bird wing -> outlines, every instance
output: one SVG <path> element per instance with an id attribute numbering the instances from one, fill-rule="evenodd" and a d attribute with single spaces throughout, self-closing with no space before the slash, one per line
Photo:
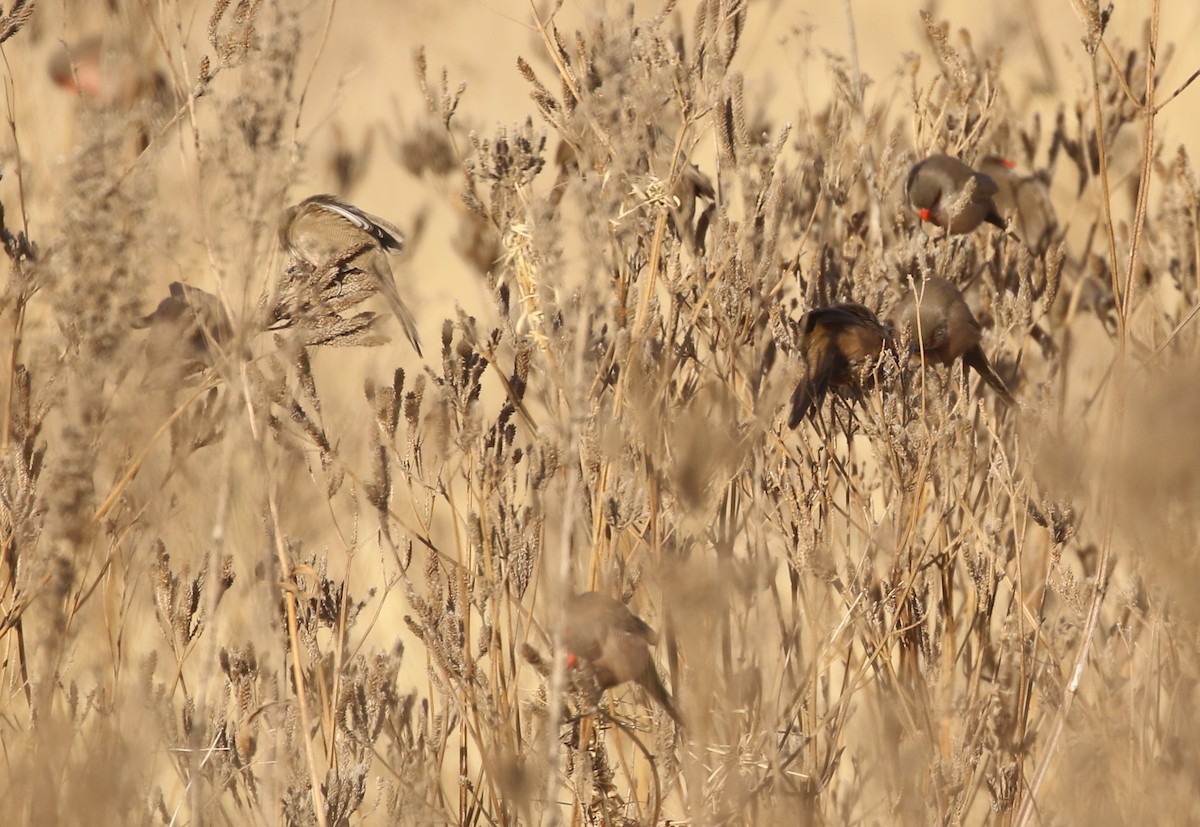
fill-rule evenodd
<path id="1" fill-rule="evenodd" d="M 831 327 L 858 323 L 860 316 L 854 312 L 855 305 L 848 303 L 842 303 L 813 309 L 805 313 L 800 322 L 800 327 L 805 335 L 811 334 L 816 327 Z"/>
<path id="2" fill-rule="evenodd" d="M 908 328 L 911 336 L 909 352 L 914 355 L 923 351 L 929 356 L 940 350 L 945 344 L 948 338 L 947 324 L 943 314 L 932 306 L 935 298 L 931 292 L 921 296 L 919 301 L 912 295 L 907 296 L 898 315 L 899 329 Z"/>
<path id="3" fill-rule="evenodd" d="M 630 681 L 642 686 L 676 723 L 682 725 L 683 720 L 670 695 L 663 684 L 645 640 L 635 634 L 614 633 L 605 648 L 604 657 L 596 664 L 597 678 L 602 685 L 614 686 Z"/>
<path id="4" fill-rule="evenodd" d="M 964 353 L 963 358 L 965 363 L 974 369 L 997 393 L 1003 400 L 1010 404 L 1015 404 L 1015 400 L 1005 383 L 996 372 L 981 347 L 977 345 Z"/>
<path id="5" fill-rule="evenodd" d="M 791 400 L 791 410 L 788 422 L 789 428 L 795 428 L 815 407 L 820 405 L 826 395 L 833 376 L 837 372 L 840 354 L 836 347 L 832 346 L 828 333 L 822 329 L 816 335 L 806 336 L 804 346 L 804 356 L 806 375 L 798 384 Z"/>
<path id="6" fill-rule="evenodd" d="M 1000 189 L 997 183 L 991 176 L 976 171 L 973 175 L 974 184 L 973 200 L 978 202 L 990 198 L 1000 192 Z"/>
<path id="7" fill-rule="evenodd" d="M 906 180 L 904 189 L 906 200 L 911 203 L 912 199 L 911 193 L 913 185 L 921 169 L 924 165 L 926 161 L 922 161 L 913 165 L 909 172 Z"/>
<path id="8" fill-rule="evenodd" d="M 396 226 L 385 220 L 370 214 L 334 196 L 328 194 L 314 195 L 305 200 L 305 204 L 337 215 L 348 221 L 354 226 L 375 238 L 383 249 L 395 253 L 403 250 L 404 236 Z"/>
<path id="9" fill-rule="evenodd" d="M 831 384 L 843 383 L 849 380 L 849 370 L 852 363 L 880 355 L 886 331 L 872 312 L 864 306 L 854 303 L 842 303 L 812 310 L 803 316 L 799 324 L 804 338 L 802 346 L 807 375 L 797 386 L 792 397 L 788 426 L 794 428 L 822 401 Z"/>
<path id="10" fill-rule="evenodd" d="M 860 325 L 844 328 L 837 337 L 837 348 L 848 362 L 852 364 L 879 356 L 883 348 L 884 340 L 882 329 Z"/>
<path id="11" fill-rule="evenodd" d="M 855 303 L 845 303 L 830 308 L 838 311 L 836 316 L 839 326 L 836 335 L 837 349 L 846 360 L 851 363 L 878 356 L 882 350 L 887 332 L 873 312 L 866 307 Z"/>
<path id="12" fill-rule="evenodd" d="M 651 645 L 656 645 L 658 638 L 656 631 L 640 618 L 622 606 L 622 610 L 614 620 L 613 626 L 621 632 L 634 636 Z"/>

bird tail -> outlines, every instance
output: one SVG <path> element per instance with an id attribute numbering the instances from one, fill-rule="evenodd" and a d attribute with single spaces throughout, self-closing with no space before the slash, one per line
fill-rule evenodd
<path id="1" fill-rule="evenodd" d="M 794 429 L 799 425 L 801 421 L 820 405 L 828 391 L 833 372 L 833 367 L 826 358 L 821 360 L 821 364 L 798 384 L 792 396 L 791 403 L 791 410 L 788 421 L 789 428 Z"/>
<path id="2" fill-rule="evenodd" d="M 684 721 L 653 666 L 651 667 L 639 682 L 648 693 L 667 713 L 680 728 L 684 727 Z"/>
<path id="3" fill-rule="evenodd" d="M 820 402 L 824 394 L 809 379 L 805 378 L 797 386 L 792 396 L 791 403 L 791 410 L 788 421 L 788 428 L 795 429 L 800 423 Z"/>
<path id="4" fill-rule="evenodd" d="M 380 284 L 380 289 L 394 314 L 400 323 L 406 336 L 416 351 L 419 357 L 423 356 L 418 332 L 414 316 L 401 299 L 393 278 L 378 276 Z"/>
<path id="5" fill-rule="evenodd" d="M 984 220 L 1002 230 L 1004 237 L 1010 238 L 1018 242 L 1028 250 L 1034 256 L 1038 255 L 1038 251 L 1035 245 L 1030 243 L 1022 234 L 1017 233 L 1013 225 L 1002 217 L 998 212 L 993 210 L 986 216 Z"/>
<path id="6" fill-rule="evenodd" d="M 1015 404 L 1015 400 L 1004 381 L 997 374 L 981 348 L 977 346 L 967 351 L 963 356 L 964 362 L 976 371 L 1000 396 L 1006 403 Z"/>

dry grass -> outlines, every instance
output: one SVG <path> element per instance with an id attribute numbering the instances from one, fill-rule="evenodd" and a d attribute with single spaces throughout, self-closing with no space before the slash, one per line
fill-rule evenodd
<path id="1" fill-rule="evenodd" d="M 888 96 L 868 85 L 855 54 L 805 52 L 803 71 L 831 78 L 829 102 L 799 102 L 789 123 L 772 116 L 773 78 L 741 62 L 758 5 L 716 1 L 634 10 L 599 4 L 579 27 L 522 5 L 529 46 L 504 83 L 528 89 L 527 108 L 502 129 L 473 116 L 470 88 L 421 52 L 402 84 L 412 105 L 379 108 L 365 133 L 331 120 L 334 148 L 318 158 L 301 123 L 331 30 L 370 24 L 348 8 L 223 0 L 211 6 L 169 2 L 120 15 L 104 7 L 12 8 L 0 23 L 9 89 L 0 228 L 10 266 L 0 316 L 6 361 L 0 475 L 0 792 L 6 823 L 587 824 L 1192 823 L 1200 820 L 1197 423 L 1200 419 L 1200 193 L 1187 150 L 1161 142 L 1162 124 L 1200 92 L 1160 84 L 1172 53 L 1156 7 L 1133 43 L 1107 33 L 1103 8 L 1077 0 L 1078 28 L 1060 38 L 1084 72 L 1057 85 L 1058 111 L 1044 119 L 1003 82 L 1004 56 L 927 14 Z M 487 312 L 424 306 L 424 363 L 375 315 L 371 283 L 289 260 L 277 249 L 277 221 L 319 168 L 347 195 L 381 166 L 403 167 L 421 189 L 363 207 L 404 225 L 410 251 L 442 245 L 474 269 Z M 795 322 L 809 306 L 853 299 L 886 316 L 912 280 L 933 272 L 961 284 L 986 328 L 983 346 L 1020 401 L 1014 409 L 959 372 L 884 360 L 864 391 L 835 394 L 794 432 L 784 425 L 800 370 Z M 1060 228 L 1030 248 L 989 228 L 949 240 L 924 233 L 899 202 L 910 164 L 934 151 L 1010 157 L 1051 184 Z M 589 587 L 620 596 L 660 631 L 659 666 L 689 725 L 682 731 L 639 691 L 621 688 L 597 710 L 554 652 L 566 594 Z M 73 139 L 62 158 L 38 151 L 53 129 L 24 100 L 49 93 L 49 80 L 10 67 L 43 66 L 69 28 L 40 15 L 65 14 L 71 28 L 103 31 L 116 92 L 102 102 L 60 98 Z M 403 256 L 394 265 L 403 294 L 440 278 Z M 454 233 L 428 231 L 422 199 L 457 215 Z"/>

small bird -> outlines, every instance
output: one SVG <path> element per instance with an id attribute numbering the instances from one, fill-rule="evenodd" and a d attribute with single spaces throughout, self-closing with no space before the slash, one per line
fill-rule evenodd
<path id="1" fill-rule="evenodd" d="M 199 288 L 173 281 L 169 287 L 170 295 L 161 300 L 153 312 L 132 322 L 132 327 L 148 331 L 142 349 L 145 356 L 145 373 L 142 380 L 142 388 L 176 389 L 203 375 L 204 370 L 210 369 L 221 372 L 226 361 L 234 355 L 234 327 L 220 300 L 215 296 Z"/>
<path id="2" fill-rule="evenodd" d="M 1013 403 L 1014 399 L 1003 380 L 997 375 L 980 345 L 982 334 L 981 328 L 958 288 L 942 277 L 930 276 L 913 291 L 908 291 L 895 313 L 898 329 L 911 328 L 913 338 L 912 353 L 921 355 L 925 361 L 949 365 L 961 357 L 964 363 L 974 369 L 1006 402 Z"/>
<path id="3" fill-rule="evenodd" d="M 976 171 L 960 160 L 940 153 L 925 159 L 912 166 L 905 187 L 906 197 L 910 205 L 923 221 L 932 223 L 944 229 L 950 234 L 968 234 L 985 221 L 1005 230 L 1006 225 L 993 200 L 993 196 L 998 192 L 998 186 L 992 178 Z"/>
<path id="4" fill-rule="evenodd" d="M 848 384 L 854 379 L 853 365 L 879 356 L 890 334 L 870 309 L 858 303 L 840 303 L 811 310 L 803 315 L 799 323 L 801 337 L 800 348 L 807 375 L 798 385 L 792 397 L 788 426 L 794 428 L 820 405 L 830 387 Z"/>
<path id="5" fill-rule="evenodd" d="M 992 178 L 997 185 L 999 191 L 992 197 L 999 213 L 1009 219 L 1020 237 L 1035 254 L 1041 254 L 1048 248 L 1057 228 L 1057 218 L 1046 182 L 1038 175 L 1023 175 L 1016 171 L 1014 162 L 997 156 L 987 156 L 980 163 L 980 172 Z"/>
<path id="6" fill-rule="evenodd" d="M 55 51 L 48 64 L 48 73 L 55 84 L 85 100 L 108 107 L 126 110 L 142 98 L 150 98 L 165 105 L 173 102 L 166 78 L 154 65 L 151 58 L 139 54 L 132 43 L 108 40 L 94 35 L 82 39 L 71 45 Z"/>
<path id="7" fill-rule="evenodd" d="M 400 297 L 387 256 L 403 250 L 403 234 L 391 223 L 370 214 L 332 195 L 320 194 L 308 197 L 286 211 L 279 230 L 280 245 L 293 258 L 318 270 L 335 267 L 343 274 L 355 272 L 365 274 L 374 280 L 419 356 L 422 352 L 415 319 Z"/>
<path id="8" fill-rule="evenodd" d="M 132 326 L 137 329 L 151 329 L 151 349 L 159 359 L 172 355 L 189 361 L 211 365 L 216 361 L 220 348 L 230 343 L 233 337 L 232 323 L 218 298 L 204 290 L 178 282 L 169 284 L 170 295 L 162 300 L 153 312 L 134 321 Z"/>
<path id="9" fill-rule="evenodd" d="M 682 726 L 683 721 L 658 674 L 649 647 L 657 643 L 657 634 L 652 628 L 617 600 L 597 592 L 585 592 L 568 598 L 564 636 L 567 652 L 567 665 L 575 669 L 581 659 L 590 663 L 600 689 L 608 689 L 630 681 L 640 684 L 657 701 L 676 723 Z"/>

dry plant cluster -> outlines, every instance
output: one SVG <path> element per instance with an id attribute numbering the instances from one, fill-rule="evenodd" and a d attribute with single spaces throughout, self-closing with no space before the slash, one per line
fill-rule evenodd
<path id="1" fill-rule="evenodd" d="M 1171 51 L 1152 8 L 1138 43 L 1105 34 L 1113 8 L 1075 0 L 1079 30 L 1061 38 L 1087 68 L 1049 119 L 1018 107 L 1000 78 L 1004 58 L 929 14 L 903 70 L 907 98 L 877 97 L 853 58 L 815 51 L 805 60 L 834 79 L 831 101 L 781 122 L 769 116 L 770 77 L 738 69 L 748 17 L 770 10 L 737 0 L 636 8 L 598 3 L 578 30 L 559 25 L 556 8 L 528 8 L 531 49 L 511 72 L 532 101 L 507 129 L 472 121 L 470 88 L 417 54 L 415 80 L 425 110 L 400 112 L 374 132 L 377 143 L 311 156 L 297 127 L 325 30 L 284 1 L 216 0 L 202 46 L 184 45 L 181 3 L 110 5 L 103 43 L 146 43 L 101 54 L 109 87 L 71 103 L 77 144 L 55 169 L 43 168 L 12 103 L 34 82 L 9 74 L 1 239 L 10 264 L 0 314 L 5 359 L 0 458 L 0 798 L 4 824 L 1103 824 L 1200 822 L 1199 510 L 1200 192 L 1192 160 L 1155 130 L 1197 92 L 1159 87 Z M 325 165 L 347 198 L 371 167 L 396 163 L 459 216 L 452 239 L 407 225 L 407 246 L 446 244 L 474 269 L 491 306 L 479 314 L 413 303 L 426 279 L 402 253 L 391 265 L 427 339 L 420 359 L 374 305 L 378 283 L 335 262 L 323 267 L 280 250 L 278 226 L 306 168 Z M 803 373 L 797 322 L 805 309 L 852 299 L 885 317 L 928 274 L 959 284 L 984 327 L 983 348 L 1018 400 L 1011 407 L 963 372 L 886 355 L 863 380 L 832 393 L 793 431 L 787 405 Z M 1030 232 L 927 233 L 902 199 L 912 163 L 940 151 L 974 163 L 1001 155 L 1053 193 L 1058 221 Z M 657 664 L 685 725 L 635 687 L 600 692 L 560 657 L 569 595 L 591 588 L 620 598 L 657 630 Z M 0 20 L 2 49 L 65 50 L 43 7 L 17 1 Z M 166 279 L 157 261 L 199 239 L 191 271 Z M 78 65 L 58 82 L 85 87 Z"/>

